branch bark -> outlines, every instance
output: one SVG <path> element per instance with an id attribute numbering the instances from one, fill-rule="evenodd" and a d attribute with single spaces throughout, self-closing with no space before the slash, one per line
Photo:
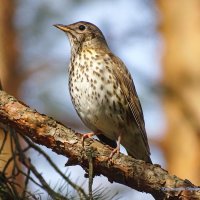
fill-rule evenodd
<path id="1" fill-rule="evenodd" d="M 30 108 L 26 105 L 3 91 L 0 91 L 0 121 L 5 124 L 8 124 L 21 134 L 25 135 L 35 142 L 51 149 L 58 154 L 61 154 L 69 158 L 66 165 L 80 165 L 86 172 L 88 168 L 88 155 L 92 152 L 94 174 L 97 175 L 101 174 L 107 177 L 110 182 L 114 181 L 128 186 L 139 191 L 149 193 L 153 195 L 155 199 L 200 199 L 200 188 L 194 185 L 189 180 L 183 180 L 173 175 L 171 175 L 165 170 L 158 165 L 152 165 L 122 154 L 117 158 L 114 159 L 112 163 L 108 163 L 107 159 L 113 149 L 93 139 L 85 139 L 85 150 L 83 149 L 81 141 L 81 134 L 77 133 L 61 124 L 50 117 L 39 113 L 35 110 Z"/>

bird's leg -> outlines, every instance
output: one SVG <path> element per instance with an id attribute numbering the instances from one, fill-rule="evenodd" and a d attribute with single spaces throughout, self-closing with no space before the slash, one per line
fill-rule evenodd
<path id="1" fill-rule="evenodd" d="M 108 159 L 110 160 L 110 158 L 111 160 L 115 153 L 116 153 L 118 157 L 120 151 L 120 147 L 121 137 L 121 133 L 118 137 L 117 142 L 117 146 L 111 153 Z"/>

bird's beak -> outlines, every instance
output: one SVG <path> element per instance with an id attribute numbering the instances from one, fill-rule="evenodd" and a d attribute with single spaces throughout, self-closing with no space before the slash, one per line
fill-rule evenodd
<path id="1" fill-rule="evenodd" d="M 65 32 L 68 32 L 70 29 L 69 30 L 68 26 L 60 24 L 55 24 L 54 26 L 59 29 Z"/>

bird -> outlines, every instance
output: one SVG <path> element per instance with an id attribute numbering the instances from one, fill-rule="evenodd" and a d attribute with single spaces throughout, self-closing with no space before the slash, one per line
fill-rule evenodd
<path id="1" fill-rule="evenodd" d="M 115 153 L 119 154 L 120 148 L 120 144 L 124 147 L 129 155 L 136 159 L 142 160 L 151 164 L 150 151 L 145 126 L 144 117 L 140 101 L 138 97 L 134 83 L 130 73 L 128 69 L 121 59 L 112 53 L 101 30 L 95 25 L 89 22 L 81 21 L 69 25 L 57 24 L 53 26 L 63 31 L 67 36 L 69 40 L 71 49 L 71 56 L 68 70 L 69 74 L 69 80 L 68 82 L 71 99 L 77 113 L 83 122 L 92 132 L 88 133 L 83 136 L 83 140 L 88 137 L 91 137 L 95 135 L 100 138 L 100 140 L 114 148 L 110 156 L 111 159 Z"/>

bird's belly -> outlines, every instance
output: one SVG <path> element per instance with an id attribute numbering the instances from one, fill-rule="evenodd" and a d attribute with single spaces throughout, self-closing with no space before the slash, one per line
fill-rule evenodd
<path id="1" fill-rule="evenodd" d="M 89 128 L 93 131 L 100 131 L 104 134 L 111 139 L 117 139 L 119 132 L 119 127 L 123 122 L 124 118 L 126 118 L 124 110 L 125 99 L 122 96 L 120 89 L 114 81 L 114 79 L 108 78 L 109 76 L 107 75 L 102 78 L 97 76 L 98 75 L 93 74 L 93 79 L 88 79 L 86 74 L 86 77 L 83 73 L 79 78 L 70 85 L 70 91 L 73 103 L 77 112 L 84 123 Z"/>

